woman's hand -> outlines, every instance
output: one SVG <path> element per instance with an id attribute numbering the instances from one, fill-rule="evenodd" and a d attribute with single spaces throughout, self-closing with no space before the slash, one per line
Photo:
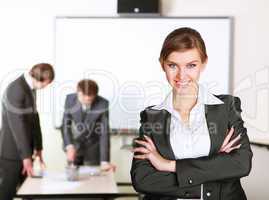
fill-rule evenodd
<path id="1" fill-rule="evenodd" d="M 241 136 L 241 134 L 240 134 L 235 138 L 232 140 L 230 140 L 234 132 L 234 128 L 232 127 L 229 132 L 227 131 L 228 133 L 224 140 L 224 141 L 219 151 L 220 152 L 224 152 L 229 153 L 234 150 L 237 149 L 239 149 L 241 146 L 241 144 L 234 145 L 240 140 Z"/>
<path id="2" fill-rule="evenodd" d="M 144 135 L 146 141 L 139 140 L 135 140 L 135 142 L 143 146 L 139 147 L 137 147 L 132 150 L 135 153 L 139 153 L 142 155 L 134 155 L 134 158 L 139 159 L 145 160 L 146 159 L 150 161 L 151 163 L 157 170 L 162 171 L 175 172 L 175 165 L 176 165 L 175 161 L 169 160 L 166 159 L 161 156 L 157 150 L 154 143 L 153 142 L 148 136 Z"/>

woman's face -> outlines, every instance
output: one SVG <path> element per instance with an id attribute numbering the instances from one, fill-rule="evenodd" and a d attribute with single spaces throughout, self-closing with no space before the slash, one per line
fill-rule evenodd
<path id="1" fill-rule="evenodd" d="M 174 89 L 178 91 L 182 89 L 183 88 L 189 88 L 187 87 L 194 83 L 198 84 L 200 73 L 204 70 L 206 63 L 205 61 L 203 64 L 199 53 L 197 49 L 195 48 L 193 49 L 188 50 L 181 52 L 175 51 L 171 53 L 163 63 L 162 67 L 166 75 L 166 77 L 169 83 L 173 88 Z"/>

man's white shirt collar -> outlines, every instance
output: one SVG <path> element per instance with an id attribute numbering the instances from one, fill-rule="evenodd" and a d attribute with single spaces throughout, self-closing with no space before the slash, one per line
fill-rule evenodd
<path id="1" fill-rule="evenodd" d="M 91 109 L 91 105 L 80 104 L 82 105 L 82 109 L 83 111 L 87 111 L 87 110 Z"/>
<path id="2" fill-rule="evenodd" d="M 29 71 L 27 71 L 24 73 L 24 77 L 26 81 L 26 82 L 32 91 L 34 89 L 33 85 L 32 78 L 29 73 Z"/>

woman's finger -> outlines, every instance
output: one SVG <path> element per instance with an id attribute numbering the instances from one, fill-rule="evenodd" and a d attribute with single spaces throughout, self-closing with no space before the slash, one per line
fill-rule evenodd
<path id="1" fill-rule="evenodd" d="M 227 153 L 229 153 L 236 149 L 238 149 L 242 146 L 241 145 L 240 143 L 239 145 L 232 147 L 225 151 Z"/>
<path id="2" fill-rule="evenodd" d="M 230 148 L 240 140 L 241 136 L 241 134 L 239 134 L 239 135 L 228 143 L 223 149 L 225 152 L 226 150 L 226 149 Z"/>
<path id="3" fill-rule="evenodd" d="M 140 140 L 135 140 L 135 142 L 142 145 L 146 148 L 151 151 L 153 150 L 151 146 L 148 142 Z"/>
<path id="4" fill-rule="evenodd" d="M 144 154 L 142 155 L 134 155 L 133 157 L 136 159 L 144 160 L 148 158 L 147 157 L 146 155 L 148 154 Z"/>
<path id="5" fill-rule="evenodd" d="M 23 167 L 22 174 L 23 175 L 25 175 L 26 171 L 25 167 L 24 169 Z"/>
<path id="6" fill-rule="evenodd" d="M 234 129 L 232 126 L 228 134 L 225 138 L 223 143 L 222 148 L 228 144 L 233 134 L 234 130 Z"/>
<path id="7" fill-rule="evenodd" d="M 147 143 L 150 143 L 151 147 L 152 145 L 153 150 L 156 150 L 155 144 L 153 142 L 151 138 L 146 135 L 144 135 L 145 139 L 149 142 Z"/>
<path id="8" fill-rule="evenodd" d="M 151 152 L 147 149 L 143 147 L 138 147 L 131 150 L 133 151 L 131 152 L 138 153 L 136 152 L 141 153 L 142 153 L 146 154 Z"/>
<path id="9" fill-rule="evenodd" d="M 226 153 L 230 153 L 232 151 L 236 149 L 239 149 L 241 146 L 241 144 L 238 145 L 230 148 L 225 151 Z"/>

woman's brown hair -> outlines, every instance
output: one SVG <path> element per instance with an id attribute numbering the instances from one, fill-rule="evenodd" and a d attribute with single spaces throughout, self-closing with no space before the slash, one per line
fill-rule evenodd
<path id="1" fill-rule="evenodd" d="M 202 63 L 206 62 L 207 61 L 207 57 L 206 48 L 204 41 L 201 36 L 199 32 L 191 28 L 187 27 L 182 27 L 184 28 L 179 28 L 171 32 L 166 38 L 164 42 L 160 53 L 160 57 L 159 59 L 162 65 L 163 65 L 163 63 L 168 57 L 172 52 L 176 51 L 180 52 L 188 50 L 195 48 L 198 50 L 201 58 Z"/>

